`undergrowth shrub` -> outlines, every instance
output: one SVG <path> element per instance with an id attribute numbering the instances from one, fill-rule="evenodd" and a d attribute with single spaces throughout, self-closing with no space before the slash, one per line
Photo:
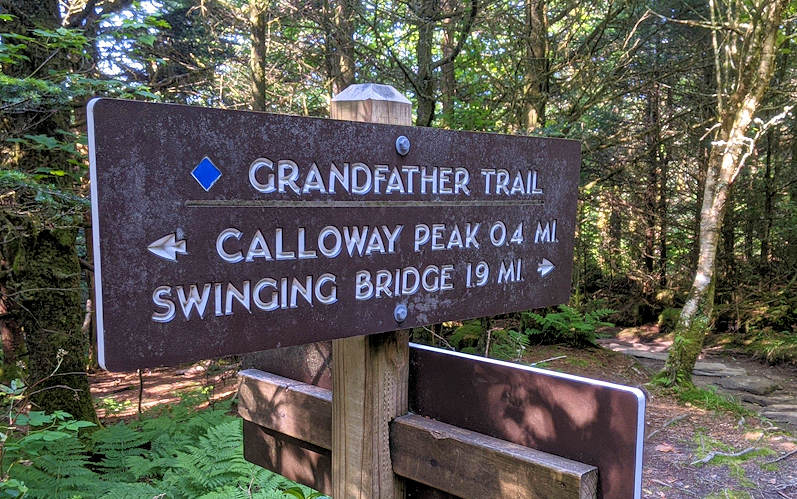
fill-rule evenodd
<path id="1" fill-rule="evenodd" d="M 746 350 L 753 355 L 764 359 L 771 364 L 786 363 L 797 364 L 797 332 L 781 331 L 775 331 L 770 328 L 765 329 L 754 332 L 742 340 Z"/>
<path id="2" fill-rule="evenodd" d="M 3 435 L 3 459 L 0 463 L 0 495 L 8 497 L 55 498 L 117 498 L 150 497 L 175 498 L 246 498 L 273 499 L 289 497 L 309 498 L 320 497 L 318 493 L 244 460 L 243 453 L 241 419 L 230 414 L 228 401 L 208 410 L 199 411 L 184 403 L 149 414 L 139 421 L 123 422 L 99 429 L 90 434 L 80 435 L 78 430 L 93 424 L 74 420 L 66 413 L 47 415 L 33 412 L 19 415 L 12 430 Z"/>
<path id="3" fill-rule="evenodd" d="M 478 320 L 471 320 L 463 321 L 462 325 L 456 328 L 448 340 L 452 347 L 460 351 L 467 353 L 477 353 L 476 349 L 480 339 L 484 333 L 481 322 Z"/>
<path id="4" fill-rule="evenodd" d="M 659 332 L 665 334 L 674 331 L 680 317 L 681 309 L 677 308 L 667 307 L 658 315 L 657 325 L 660 327 Z"/>
<path id="5" fill-rule="evenodd" d="M 782 285 L 761 288 L 752 285 L 735 288 L 735 296 L 726 292 L 725 303 L 719 303 L 715 308 L 717 317 L 716 322 L 720 331 L 725 330 L 736 333 L 733 338 L 734 344 L 755 356 L 774 364 L 784 362 L 797 364 L 797 293 L 794 293 L 793 285 Z"/>
<path id="6" fill-rule="evenodd" d="M 598 327 L 612 327 L 612 323 L 604 321 L 604 318 L 615 312 L 610 309 L 598 309 L 583 313 L 566 305 L 560 305 L 557 312 L 549 312 L 543 315 L 535 312 L 523 312 L 523 319 L 527 326 L 526 332 L 532 344 L 550 344 L 559 343 L 577 347 L 591 346 L 595 344 L 595 333 Z"/>
<path id="7" fill-rule="evenodd" d="M 497 359 L 513 361 L 519 361 L 525 352 L 529 344 L 529 338 L 527 334 L 509 329 L 496 329 L 491 332 L 491 341 L 489 351 L 489 356 Z"/>

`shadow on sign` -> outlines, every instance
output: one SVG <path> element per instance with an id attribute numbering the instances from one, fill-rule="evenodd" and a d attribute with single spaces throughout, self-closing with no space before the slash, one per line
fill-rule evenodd
<path id="1" fill-rule="evenodd" d="M 645 403 L 644 394 L 639 389 L 581 377 L 453 352 L 411 343 L 410 354 L 409 402 L 410 411 L 442 422 L 598 467 L 599 473 L 599 497 L 608 498 L 640 497 Z M 311 482 L 302 482 L 323 490 L 327 480 L 328 452 L 322 448 L 306 448 L 306 442 L 279 440 L 258 425 L 245 421 L 245 452 L 247 459 L 301 482 L 301 478 L 312 477 Z M 324 342 L 257 353 L 248 366 L 331 390 L 330 363 L 330 344 Z"/>

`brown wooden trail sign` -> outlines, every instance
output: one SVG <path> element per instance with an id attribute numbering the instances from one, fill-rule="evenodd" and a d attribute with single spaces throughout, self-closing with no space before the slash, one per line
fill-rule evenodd
<path id="1" fill-rule="evenodd" d="M 96 98 L 88 107 L 98 348 L 99 363 L 110 370 L 127 370 L 412 327 L 452 320 L 494 315 L 566 302 L 570 286 L 580 147 L 573 141 L 342 121 Z"/>
<path id="2" fill-rule="evenodd" d="M 640 389 L 418 345 L 410 344 L 408 402 L 410 412 L 446 424 L 482 435 L 598 467 L 598 498 L 621 499 L 641 496 L 645 398 Z M 327 342 L 262 352 L 249 359 L 254 369 L 242 370 L 238 412 L 244 420 L 244 455 L 248 460 L 324 492 L 331 491 L 331 345 Z M 454 464 L 428 453 L 424 462 L 413 453 L 408 454 L 401 435 L 396 443 L 393 467 L 397 474 L 428 484 L 410 483 L 408 497 L 435 497 L 428 485 L 455 493 L 467 480 L 454 481 L 446 474 Z M 497 479 L 501 470 L 481 475 L 482 486 L 474 488 L 465 497 L 479 497 L 480 491 L 501 489 Z M 577 466 L 568 465 L 562 470 L 577 471 Z"/>

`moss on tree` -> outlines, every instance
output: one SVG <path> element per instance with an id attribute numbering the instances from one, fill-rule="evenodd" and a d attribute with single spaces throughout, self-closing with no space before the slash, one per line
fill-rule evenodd
<path id="1" fill-rule="evenodd" d="M 76 249 L 77 228 L 35 228 L 30 220 L 20 219 L 18 229 L 23 228 L 15 242 L 7 247 L 13 251 L 15 272 L 12 278 L 17 295 L 17 321 L 24 333 L 28 352 L 28 378 L 33 384 L 31 402 L 45 412 L 63 410 L 82 420 L 95 421 L 96 417 L 85 370 L 89 343 L 81 330 L 83 315 L 83 301 L 81 295 L 81 271 Z"/>

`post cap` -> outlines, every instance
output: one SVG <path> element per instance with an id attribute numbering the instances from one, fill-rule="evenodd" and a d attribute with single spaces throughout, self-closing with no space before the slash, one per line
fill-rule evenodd
<path id="1" fill-rule="evenodd" d="M 408 104 L 412 104 L 407 98 L 390 85 L 370 83 L 364 83 L 362 84 L 352 84 L 332 98 L 332 102 L 353 101 L 362 101 L 366 100 L 398 102 Z"/>

